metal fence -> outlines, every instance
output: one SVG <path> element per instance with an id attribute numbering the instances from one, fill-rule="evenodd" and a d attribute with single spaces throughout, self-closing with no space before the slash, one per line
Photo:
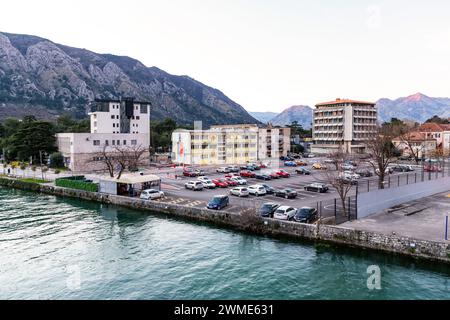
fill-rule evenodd
<path id="1" fill-rule="evenodd" d="M 386 175 L 383 184 L 383 188 L 379 184 L 379 180 L 377 175 L 371 178 L 363 179 L 359 179 L 357 186 L 357 193 L 361 193 L 370 192 L 375 190 L 384 189 L 394 188 L 398 187 L 427 181 L 436 180 L 450 176 L 450 165 L 442 166 L 437 170 L 433 172 L 431 171 L 425 171 L 423 166 L 412 172 L 404 172 L 397 175 Z"/>
<path id="2" fill-rule="evenodd" d="M 353 196 L 347 197 L 346 196 L 345 203 L 339 198 L 337 198 L 321 201 L 316 202 L 310 205 L 316 208 L 320 217 L 323 218 L 334 218 L 335 223 L 339 224 L 357 219 L 357 195 Z"/>

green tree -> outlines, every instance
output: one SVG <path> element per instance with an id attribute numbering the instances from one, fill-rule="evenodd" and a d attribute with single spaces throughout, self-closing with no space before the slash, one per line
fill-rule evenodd
<path id="1" fill-rule="evenodd" d="M 450 124 L 450 122 L 448 118 L 440 118 L 439 116 L 435 115 L 433 117 L 425 121 L 427 123 L 431 123 L 446 124 Z"/>
<path id="2" fill-rule="evenodd" d="M 9 153 L 13 158 L 17 158 L 20 160 L 28 160 L 30 157 L 34 160 L 39 159 L 39 152 L 41 151 L 49 154 L 56 151 L 56 141 L 54 128 L 52 123 L 44 121 L 23 121 L 17 130 L 10 138 L 8 142 L 9 146 Z"/>

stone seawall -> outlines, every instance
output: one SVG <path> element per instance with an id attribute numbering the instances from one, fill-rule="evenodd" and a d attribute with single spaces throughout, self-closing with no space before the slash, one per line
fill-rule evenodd
<path id="1" fill-rule="evenodd" d="M 297 239 L 303 239 L 328 242 L 343 245 L 388 252 L 419 258 L 438 261 L 450 264 L 450 244 L 382 234 L 378 233 L 327 225 L 313 225 L 269 219 L 263 219 L 253 215 L 244 213 L 240 214 L 222 211 L 218 211 L 159 202 L 142 200 L 134 198 L 97 193 L 26 182 L 0 177 L 0 186 L 15 188 L 49 194 L 57 196 L 75 198 L 127 207 L 142 210 L 157 212 L 192 220 L 202 221 L 264 235 L 278 237 L 282 236 Z"/>

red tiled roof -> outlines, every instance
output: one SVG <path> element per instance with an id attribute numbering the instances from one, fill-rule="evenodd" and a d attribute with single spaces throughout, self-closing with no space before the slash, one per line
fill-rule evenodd
<path id="1" fill-rule="evenodd" d="M 364 104 L 375 105 L 375 103 L 371 102 L 362 101 L 346 99 L 339 99 L 339 98 L 333 101 L 325 102 L 316 104 L 316 106 L 334 105 L 336 104 L 349 103 L 360 104 Z"/>
<path id="2" fill-rule="evenodd" d="M 421 132 L 416 131 L 412 131 L 412 132 L 407 133 L 402 136 L 392 139 L 395 141 L 400 141 L 404 140 L 420 142 L 421 141 L 427 141 L 436 140 L 432 138 L 427 138 L 426 134 Z"/>
<path id="3" fill-rule="evenodd" d="M 444 125 L 442 125 L 435 123 L 425 123 L 420 126 L 419 125 L 418 131 L 423 132 L 441 132 L 445 130 Z"/>

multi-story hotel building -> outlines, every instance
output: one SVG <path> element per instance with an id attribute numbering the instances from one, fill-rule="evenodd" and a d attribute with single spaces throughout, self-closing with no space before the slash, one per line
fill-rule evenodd
<path id="1" fill-rule="evenodd" d="M 98 154 L 104 151 L 110 153 L 117 152 L 117 148 L 121 148 L 121 151 L 126 151 L 127 148 L 131 148 L 141 147 L 147 149 L 143 157 L 149 159 L 150 131 L 150 103 L 146 102 L 140 102 L 134 101 L 131 97 L 118 100 L 96 100 L 91 106 L 91 112 L 89 113 L 91 125 L 91 133 L 61 133 L 57 134 L 57 143 L 59 151 L 62 153 L 66 166 L 73 171 L 80 172 L 88 172 L 103 169 L 104 164 Z"/>
<path id="2" fill-rule="evenodd" d="M 377 120 L 377 111 L 375 103 L 343 99 L 337 99 L 334 101 L 316 104 L 313 116 L 313 138 L 315 143 L 311 148 L 311 153 L 324 154 L 334 152 L 341 148 L 342 151 L 348 153 L 365 153 L 365 142 L 376 132 Z"/>
<path id="3" fill-rule="evenodd" d="M 286 155 L 290 148 L 290 128 L 260 128 L 256 125 L 218 125 L 212 127 L 208 130 L 177 130 L 172 133 L 172 161 L 176 163 L 191 165 L 244 164 L 247 162 L 253 162 L 258 160 L 275 159 L 282 155 Z"/>

